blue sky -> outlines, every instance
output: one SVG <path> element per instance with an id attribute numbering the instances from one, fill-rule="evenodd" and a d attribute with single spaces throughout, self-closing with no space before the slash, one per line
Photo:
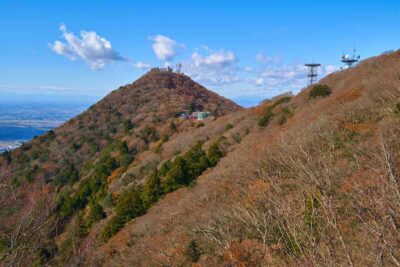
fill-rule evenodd
<path id="1" fill-rule="evenodd" d="M 80 1 L 0 0 L 0 97 L 15 97 L 28 98 L 34 95 L 45 98 L 55 96 L 76 101 L 95 101 L 120 85 L 131 83 L 147 71 L 149 67 L 162 66 L 169 64 L 173 66 L 179 61 L 183 63 L 183 71 L 210 89 L 244 105 L 250 105 L 285 91 L 299 91 L 305 84 L 303 63 L 315 60 L 324 65 L 320 70 L 321 76 L 336 70 L 340 67 L 340 57 L 345 50 L 349 54 L 355 45 L 363 58 L 399 48 L 400 36 L 398 27 L 400 16 L 400 1 L 391 0 L 379 1 L 366 0 L 330 1 L 291 0 L 237 1 L 214 0 L 192 1 L 126 1 L 112 0 Z"/>

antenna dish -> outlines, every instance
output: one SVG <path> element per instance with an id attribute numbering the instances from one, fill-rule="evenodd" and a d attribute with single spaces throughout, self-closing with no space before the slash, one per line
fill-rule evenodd
<path id="1" fill-rule="evenodd" d="M 343 55 L 341 59 L 341 62 L 345 64 L 344 68 L 349 68 L 353 67 L 358 63 L 361 58 L 361 56 L 356 54 L 356 49 L 354 49 L 353 54 L 352 56 L 348 55 Z"/>

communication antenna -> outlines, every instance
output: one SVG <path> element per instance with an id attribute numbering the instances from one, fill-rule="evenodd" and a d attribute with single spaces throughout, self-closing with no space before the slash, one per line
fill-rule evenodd
<path id="1" fill-rule="evenodd" d="M 344 54 L 343 52 L 343 54 L 341 58 L 341 62 L 345 64 L 344 68 L 351 68 L 355 66 L 359 61 L 361 57 L 359 56 L 361 55 L 357 55 L 356 50 L 354 47 L 353 54 L 352 56 Z"/>
<path id="2" fill-rule="evenodd" d="M 308 75 L 307 73 L 308 81 L 308 86 L 310 86 L 314 84 L 317 80 L 318 72 L 318 67 L 319 67 L 322 65 L 318 63 L 309 63 L 304 65 L 309 69 Z"/>
<path id="3" fill-rule="evenodd" d="M 176 65 L 176 71 L 177 73 L 181 73 L 182 63 L 180 62 L 179 61 Z"/>

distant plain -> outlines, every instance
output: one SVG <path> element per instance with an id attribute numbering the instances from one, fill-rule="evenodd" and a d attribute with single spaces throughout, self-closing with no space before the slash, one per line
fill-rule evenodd
<path id="1" fill-rule="evenodd" d="M 89 104 L 77 104 L 71 103 L 65 104 L 57 102 L 45 103 L 36 102 L 32 103 L 15 103 L 9 102 L 7 103 L 0 103 L 0 153 L 8 149 L 12 149 L 17 147 L 24 142 L 29 140 L 36 136 L 40 135 L 60 125 L 64 122 L 77 115 L 87 108 Z"/>

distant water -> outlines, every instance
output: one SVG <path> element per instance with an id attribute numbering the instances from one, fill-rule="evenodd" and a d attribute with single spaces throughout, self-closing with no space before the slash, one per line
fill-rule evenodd
<path id="1" fill-rule="evenodd" d="M 13 141 L 17 140 L 20 141 L 24 141 L 29 140 L 36 136 L 40 135 L 46 132 L 45 130 L 39 129 L 32 127 L 9 126 L 1 126 L 0 124 L 0 141 Z"/>
<path id="2" fill-rule="evenodd" d="M 0 102 L 0 153 L 5 151 L 14 149 L 22 144 L 22 142 L 27 142 L 35 137 L 43 134 L 47 131 L 59 126 L 64 122 L 75 116 L 85 110 L 90 104 L 86 104 L 54 102 L 50 103 L 46 102 L 41 103 L 37 102 L 18 102 L 16 98 L 15 102 L 9 101 L 7 102 L 2 99 Z"/>

